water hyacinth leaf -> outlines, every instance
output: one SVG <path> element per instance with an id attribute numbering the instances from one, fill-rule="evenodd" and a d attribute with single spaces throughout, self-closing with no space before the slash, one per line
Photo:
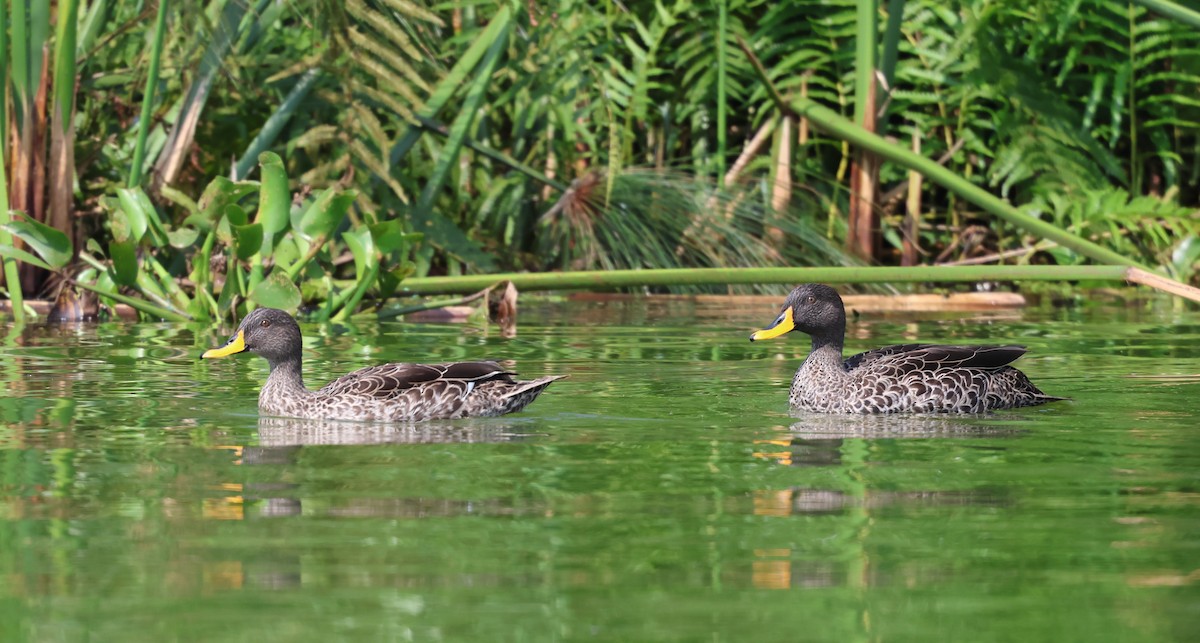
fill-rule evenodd
<path id="1" fill-rule="evenodd" d="M 199 214 L 200 210 L 196 202 L 187 195 L 181 191 L 165 185 L 160 188 L 159 192 L 162 197 L 183 208 L 188 211 L 190 216 Z"/>
<path id="2" fill-rule="evenodd" d="M 257 223 L 245 225 L 233 225 L 232 229 L 235 243 L 236 255 L 239 259 L 244 261 L 249 259 L 260 251 L 263 241 L 263 229 L 261 224 Z"/>
<path id="3" fill-rule="evenodd" d="M 110 230 L 114 240 L 119 242 L 132 241 L 133 237 L 131 226 L 129 218 L 123 210 L 118 206 L 112 210 L 109 219 Z"/>
<path id="4" fill-rule="evenodd" d="M 32 219 L 13 221 L 3 226 L 6 231 L 23 240 L 54 270 L 64 267 L 71 260 L 73 253 L 72 243 L 66 235 L 57 229 Z"/>
<path id="5" fill-rule="evenodd" d="M 352 190 L 338 191 L 327 189 L 320 194 L 299 216 L 294 226 L 302 235 L 308 238 L 331 234 L 344 219 L 349 208 L 357 197 L 357 192 Z"/>
<path id="6" fill-rule="evenodd" d="M 193 227 L 183 227 L 170 230 L 166 233 L 170 245 L 175 248 L 180 249 L 184 249 L 193 245 L 199 237 L 200 230 Z"/>
<path id="7" fill-rule="evenodd" d="M 146 193 L 139 187 L 131 189 L 134 198 L 145 214 L 150 231 L 153 232 L 153 240 L 156 246 L 161 247 L 167 243 L 167 237 L 163 224 L 156 208 Z"/>
<path id="8" fill-rule="evenodd" d="M 273 253 L 274 260 L 276 265 L 283 266 L 289 265 L 301 258 L 301 252 L 297 245 L 297 242 L 290 236 L 286 236 L 277 243 Z"/>
<path id="9" fill-rule="evenodd" d="M 0 257 L 15 259 L 15 260 L 42 268 L 46 270 L 55 270 L 37 257 L 23 250 L 14 247 L 10 245 L 0 245 Z"/>
<path id="10" fill-rule="evenodd" d="M 380 253 L 387 254 L 402 249 L 410 243 L 409 235 L 405 233 L 401 224 L 398 220 L 391 220 L 370 225 L 371 234 Z M 421 234 L 416 236 L 420 238 Z"/>
<path id="11" fill-rule="evenodd" d="M 260 191 L 259 210 L 255 221 L 262 224 L 265 237 L 272 237 L 288 228 L 290 221 L 291 196 L 288 185 L 288 179 L 281 157 L 273 152 L 264 152 L 259 157 L 262 175 L 262 181 Z"/>
<path id="12" fill-rule="evenodd" d="M 214 222 L 206 217 L 205 213 L 200 212 L 190 215 L 184 218 L 180 225 L 186 227 L 193 228 L 206 233 L 212 231 Z"/>
<path id="13" fill-rule="evenodd" d="M 248 215 L 242 207 L 236 204 L 229 204 L 224 207 L 223 212 L 224 216 L 228 219 L 230 224 L 234 226 L 243 226 L 250 223 Z"/>
<path id="14" fill-rule="evenodd" d="M 129 240 L 135 243 L 141 240 L 149 227 L 148 216 L 133 191 L 128 188 L 122 188 L 117 190 L 120 207 L 128 224 Z"/>
<path id="15" fill-rule="evenodd" d="M 256 304 L 260 306 L 292 311 L 298 308 L 302 300 L 300 291 L 294 283 L 280 270 L 274 270 L 250 292 L 249 299 Z"/>
<path id="16" fill-rule="evenodd" d="M 236 203 L 246 196 L 258 190 L 261 185 L 255 181 L 244 181 L 236 182 L 224 177 L 218 177 L 209 183 L 199 200 L 197 204 L 203 217 L 210 222 L 217 220 L 226 205 Z"/>
<path id="17" fill-rule="evenodd" d="M 113 266 L 113 277 L 115 282 L 121 285 L 130 286 L 137 282 L 138 268 L 135 243 L 131 240 L 120 242 L 112 242 L 109 246 L 109 253 Z"/>
<path id="18" fill-rule="evenodd" d="M 382 272 L 378 275 L 377 282 L 379 289 L 379 295 L 380 299 L 387 299 L 394 295 L 404 279 L 410 276 L 415 272 L 416 266 L 411 262 L 406 262 L 400 267 L 386 272 Z"/>
<path id="19" fill-rule="evenodd" d="M 370 228 L 364 228 L 359 230 L 349 231 L 343 234 L 342 238 L 353 255 L 357 278 L 362 279 L 367 273 L 368 268 L 375 260 L 375 248 Z"/>
<path id="20" fill-rule="evenodd" d="M 218 176 L 208 184 L 197 202 L 198 210 L 210 219 L 215 219 L 225 204 L 233 201 L 230 197 L 234 188 L 234 182 L 227 178 Z"/>
<path id="21" fill-rule="evenodd" d="M 228 217 L 222 216 L 216 228 L 216 237 L 224 246 L 233 246 L 233 236 L 232 225 Z"/>

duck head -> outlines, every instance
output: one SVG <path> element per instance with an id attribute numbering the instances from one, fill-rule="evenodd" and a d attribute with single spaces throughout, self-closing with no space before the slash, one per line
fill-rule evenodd
<path id="1" fill-rule="evenodd" d="M 236 331 L 226 344 L 209 350 L 202 354 L 203 359 L 220 358 L 246 351 L 252 352 L 265 358 L 273 364 L 300 357 L 302 347 L 302 339 L 299 326 L 289 314 L 281 310 L 266 308 L 257 308 L 242 320 Z"/>
<path id="2" fill-rule="evenodd" d="M 836 290 L 826 284 L 810 284 L 799 285 L 789 294 L 779 315 L 773 323 L 766 328 L 755 332 L 750 337 L 751 341 L 775 338 L 797 329 L 814 337 L 814 339 L 843 334 L 845 327 L 845 314 L 843 302 Z"/>

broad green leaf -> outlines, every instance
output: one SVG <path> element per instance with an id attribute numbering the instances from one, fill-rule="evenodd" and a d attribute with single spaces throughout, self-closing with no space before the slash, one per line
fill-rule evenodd
<path id="1" fill-rule="evenodd" d="M 215 221 L 222 213 L 225 205 L 238 202 L 242 198 L 258 189 L 260 184 L 255 181 L 248 181 L 234 182 L 224 177 L 218 177 L 209 183 L 197 204 L 204 218 L 210 222 Z"/>
<path id="2" fill-rule="evenodd" d="M 190 216 L 199 214 L 200 210 L 196 202 L 191 199 L 188 195 L 176 189 L 166 185 L 164 185 L 160 188 L 159 192 L 163 197 L 188 211 Z"/>
<path id="3" fill-rule="evenodd" d="M 236 204 L 227 204 L 223 210 L 223 214 L 228 218 L 231 225 L 238 226 L 243 226 L 249 223 L 249 216 L 242 207 Z"/>
<path id="4" fill-rule="evenodd" d="M 304 237 L 311 238 L 331 234 L 343 220 L 349 208 L 357 197 L 357 192 L 352 190 L 338 191 L 327 189 L 320 194 L 302 213 L 298 218 L 296 228 Z"/>
<path id="5" fill-rule="evenodd" d="M 167 236 L 171 246 L 178 249 L 184 249 L 193 245 L 198 238 L 200 233 L 199 229 L 192 227 L 183 227 L 167 231 Z"/>
<path id="6" fill-rule="evenodd" d="M 302 300 L 300 291 L 294 283 L 280 270 L 274 270 L 261 281 L 248 296 L 251 301 L 260 306 L 292 311 L 298 308 Z"/>
<path id="7" fill-rule="evenodd" d="M 382 299 L 388 299 L 394 294 L 405 278 L 411 276 L 415 270 L 415 265 L 411 262 L 404 262 L 404 264 L 400 267 L 388 272 L 382 272 L 378 275 L 377 280 L 380 292 L 378 296 Z"/>
<path id="8" fill-rule="evenodd" d="M 239 259 L 244 261 L 249 259 L 260 251 L 263 241 L 263 229 L 260 223 L 255 223 L 246 225 L 234 225 L 232 228 L 235 244 L 236 254 Z"/>
<path id="9" fill-rule="evenodd" d="M 357 279 L 362 279 L 367 274 L 367 270 L 371 263 L 375 261 L 375 247 L 369 227 L 345 232 L 342 237 L 352 254 L 354 259 Z"/>
<path id="10" fill-rule="evenodd" d="M 181 223 L 182 226 L 195 228 L 206 233 L 212 230 L 213 225 L 213 221 L 207 218 L 207 215 L 203 213 L 198 213 L 187 216 Z"/>
<path id="11" fill-rule="evenodd" d="M 232 225 L 228 217 L 222 216 L 216 228 L 216 234 L 217 238 L 223 245 L 228 247 L 233 245 L 233 234 Z"/>
<path id="12" fill-rule="evenodd" d="M 273 152 L 264 152 L 259 157 L 262 176 L 258 213 L 254 222 L 262 224 L 265 237 L 272 237 L 288 228 L 291 199 L 288 183 L 288 178 L 281 158 Z"/>
<path id="13" fill-rule="evenodd" d="M 23 240 L 48 264 L 55 270 L 59 269 L 69 263 L 73 255 L 72 243 L 65 233 L 38 221 L 26 218 L 3 225 L 4 229 Z"/>
<path id="14" fill-rule="evenodd" d="M 134 241 L 129 216 L 119 207 L 112 211 L 109 220 L 110 227 L 113 239 L 119 242 Z"/>
<path id="15" fill-rule="evenodd" d="M 12 258 L 18 261 L 39 267 L 48 270 L 55 270 L 37 257 L 23 250 L 7 245 L 0 245 L 0 257 Z"/>
<path id="16" fill-rule="evenodd" d="M 328 299 L 332 296 L 330 284 L 319 276 L 307 279 L 301 283 L 300 287 L 304 301 L 323 301 Z"/>
<path id="17" fill-rule="evenodd" d="M 380 252 L 384 254 L 388 254 L 407 246 L 409 241 L 408 236 L 404 231 L 400 221 L 394 219 L 367 226 L 371 229 L 372 236 Z"/>
<path id="18" fill-rule="evenodd" d="M 119 188 L 117 192 L 121 210 L 125 215 L 129 228 L 130 240 L 135 243 L 141 240 L 149 227 L 149 216 L 133 188 Z M 140 192 L 140 188 L 135 191 Z"/>
<path id="19" fill-rule="evenodd" d="M 161 247 L 167 244 L 168 240 L 164 226 L 156 208 L 146 193 L 140 187 L 132 188 L 134 197 L 146 215 L 150 230 L 153 234 L 153 241 L 157 247 Z"/>
<path id="20" fill-rule="evenodd" d="M 294 240 L 291 236 L 286 236 L 277 243 L 273 253 L 273 257 L 276 265 L 289 265 L 296 261 L 301 257 L 301 253 Z"/>
<path id="21" fill-rule="evenodd" d="M 114 272 L 114 280 L 119 284 L 129 286 L 136 282 L 138 273 L 138 267 L 135 244 L 132 240 L 121 242 L 113 242 L 109 244 L 109 255 L 112 260 Z"/>

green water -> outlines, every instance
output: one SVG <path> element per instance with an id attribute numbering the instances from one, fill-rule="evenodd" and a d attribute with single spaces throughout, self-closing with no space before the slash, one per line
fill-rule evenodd
<path id="1" fill-rule="evenodd" d="M 266 363 L 250 356 L 202 364 L 195 357 L 226 335 L 173 325 L 102 324 L 74 328 L 0 327 L 5 394 L 0 404 L 0 641 L 334 640 L 499 641 L 603 640 L 608 641 L 1186 641 L 1200 635 L 1200 315 L 1157 299 L 1149 303 L 980 315 L 867 316 L 851 324 L 849 349 L 912 341 L 1022 343 L 1031 347 L 1021 366 L 1046 391 L 1074 401 L 982 418 L 789 418 L 785 388 L 807 347 L 801 336 L 751 345 L 747 332 L 774 319 L 775 306 L 728 309 L 639 303 L 524 306 L 518 336 L 511 340 L 456 325 L 390 324 L 305 329 L 310 386 L 376 361 L 509 358 L 523 376 L 569 373 L 523 413 L 505 418 L 434 423 L 416 428 L 258 420 L 255 406 Z"/>

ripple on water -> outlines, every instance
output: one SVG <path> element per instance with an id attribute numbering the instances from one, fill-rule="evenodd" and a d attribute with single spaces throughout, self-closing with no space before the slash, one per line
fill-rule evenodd
<path id="1" fill-rule="evenodd" d="M 777 306 L 730 309 L 610 303 L 527 306 L 515 341 L 449 324 L 306 325 L 307 379 L 316 385 L 357 367 L 388 360 L 508 359 L 523 376 L 569 373 L 519 416 L 405 426 L 258 418 L 255 404 L 267 365 L 253 356 L 200 363 L 198 352 L 225 339 L 229 330 L 157 324 L 112 324 L 4 329 L 0 353 L 7 394 L 0 397 L 0 516 L 1 638 L 235 639 L 424 639 L 783 640 L 801 632 L 823 639 L 975 640 L 980 639 L 1186 640 L 1197 629 L 1195 551 L 1200 545 L 1200 444 L 1195 400 L 1200 399 L 1200 322 L 1194 312 L 1161 306 L 1016 311 L 1006 316 L 864 315 L 852 323 L 848 351 L 907 341 L 1025 343 L 1031 350 L 1019 364 L 1043 389 L 1072 401 L 978 417 L 789 416 L 786 388 L 809 346 L 798 336 L 751 345 L 745 334 L 777 313 Z"/>

